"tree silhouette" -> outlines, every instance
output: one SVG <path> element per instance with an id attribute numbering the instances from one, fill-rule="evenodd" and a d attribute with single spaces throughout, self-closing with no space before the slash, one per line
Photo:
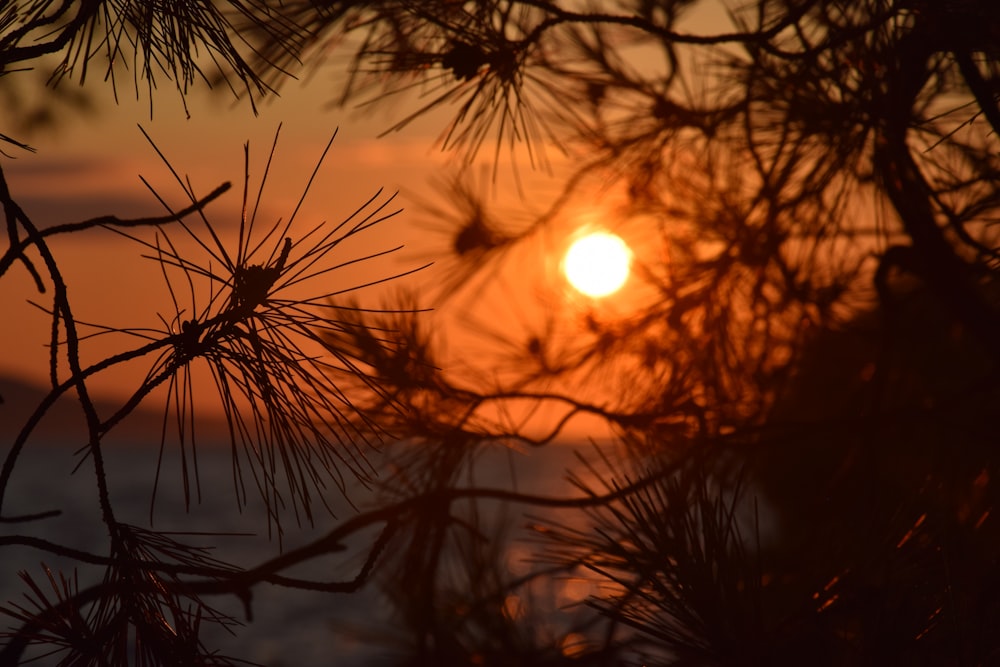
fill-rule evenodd
<path id="1" fill-rule="evenodd" d="M 712 3 L 672 0 L 567 5 L 553 2 L 312 2 L 22 3 L 6 8 L 0 41 L 4 72 L 52 53 L 64 59 L 56 75 L 83 78 L 94 56 L 136 64 L 137 82 L 168 78 L 183 95 L 199 78 L 224 82 L 252 99 L 276 90 L 285 74 L 349 51 L 340 102 L 405 108 L 390 132 L 429 112 L 450 114 L 439 143 L 456 154 L 457 177 L 445 179 L 445 199 L 428 199 L 429 227 L 446 232 L 452 272 L 427 313 L 422 296 L 402 292 L 380 309 L 323 286 L 303 298 L 282 292 L 364 258 L 340 256 L 342 242 L 393 215 L 389 199 L 375 195 L 339 226 L 259 222 L 251 204 L 231 244 L 207 212 L 226 186 L 202 197 L 179 175 L 183 199 L 161 218 L 125 221 L 111 217 L 38 229 L 0 180 L 8 237 L 0 277 L 19 266 L 52 296 L 51 391 L 10 445 L 0 479 L 2 493 L 32 432 L 59 396 L 74 391 L 86 420 L 86 448 L 110 548 L 103 556 L 27 535 L 6 534 L 4 546 L 22 545 L 105 569 L 101 582 L 82 590 L 67 572 L 23 573 L 29 600 L 3 608 L 15 620 L 0 658 L 15 665 L 32 643 L 57 651 L 62 664 L 228 664 L 202 642 L 201 623 L 235 621 L 206 602 L 210 596 L 235 596 L 252 616 L 252 591 L 263 584 L 343 594 L 374 585 L 392 605 L 403 635 L 399 664 L 991 664 L 1000 654 L 995 499 L 998 308 L 996 285 L 997 132 L 1000 128 L 1000 11 L 988 0 L 762 0 L 728 10 L 726 27 L 704 29 L 698 19 Z M 157 386 L 168 386 L 171 431 L 196 468 L 194 386 L 188 373 L 205 364 L 225 408 L 238 499 L 246 503 L 244 469 L 260 494 L 267 527 L 283 539 L 285 518 L 314 521 L 314 508 L 331 503 L 328 481 L 349 497 L 348 478 L 372 488 L 367 504 L 317 539 L 246 567 L 222 561 L 177 536 L 119 522 L 108 494 L 102 442 Z M 77 320 L 48 237 L 102 228 L 133 237 L 163 266 L 174 308 L 161 331 L 130 331 L 145 342 L 89 367 L 80 362 L 81 329 L 106 330 Z M 502 321 L 488 287 L 523 269 L 524 249 L 562 247 L 573 206 L 597 193 L 614 204 L 612 226 L 637 249 L 627 304 L 618 310 L 560 296 L 518 322 Z M 582 451 L 566 472 L 571 493 L 522 491 L 516 476 L 482 476 L 506 451 L 550 452 L 581 417 L 614 436 Z M 520 151 L 543 170 L 557 151 L 572 166 L 557 195 L 540 207 L 492 198 L 506 155 Z M 86 383 L 113 365 L 152 359 L 146 381 L 111 415 L 99 413 Z M 359 569 L 347 580 L 303 579 L 292 568 L 364 542 Z M 447 362 L 440 334 L 461 324 L 494 351 L 461 367 Z M 177 251 L 180 233 L 200 242 L 201 258 Z M 42 514 L 3 517 L 5 525 L 46 520 Z M 491 176 L 477 182 L 473 165 L 485 157 Z M 586 591 L 566 600 L 567 581 Z"/>

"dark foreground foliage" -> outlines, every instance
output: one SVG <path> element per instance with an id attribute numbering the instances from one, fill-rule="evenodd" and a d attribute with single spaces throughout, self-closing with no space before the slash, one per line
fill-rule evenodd
<path id="1" fill-rule="evenodd" d="M 136 221 L 108 217 L 40 229 L 0 179 L 7 245 L 0 258 L 0 279 L 21 271 L 33 279 L 52 327 L 49 393 L 5 446 L 0 501 L 34 432 L 61 395 L 76 395 L 84 421 L 78 457 L 92 473 L 106 550 L 96 554 L 18 531 L 50 518 L 59 508 L 14 517 L 3 503 L 1 548 L 29 548 L 104 573 L 82 587 L 72 568 L 21 573 L 26 598 L 7 602 L 2 664 L 42 654 L 53 664 L 236 664 L 203 642 L 203 625 L 253 621 L 254 591 L 266 585 L 326 592 L 337 602 L 365 587 L 376 587 L 392 609 L 395 633 L 371 636 L 397 664 L 474 665 L 985 665 L 1000 662 L 997 496 L 998 347 L 997 230 L 1000 111 L 1000 6 L 991 0 L 763 0 L 729 8 L 713 28 L 702 22 L 711 3 L 688 0 L 605 2 L 261 2 L 14 2 L 0 8 L 0 56 L 4 79 L 45 57 L 59 58 L 53 79 L 82 79 L 97 58 L 129 65 L 136 84 L 222 82 L 252 102 L 308 63 L 339 63 L 340 103 L 405 108 L 392 131 L 429 112 L 451 114 L 439 141 L 458 158 L 442 200 L 428 198 L 428 233 L 446 233 L 440 260 L 452 267 L 437 293 L 407 294 L 377 309 L 362 300 L 350 269 L 366 258 L 344 254 L 353 236 L 378 234 L 397 209 L 379 192 L 338 224 L 257 218 L 270 157 L 252 186 L 249 149 L 242 221 L 234 237 L 213 222 L 209 209 L 228 184 L 202 197 L 174 168 L 180 197 L 157 192 L 165 215 Z M 211 378 L 224 411 L 238 509 L 259 498 L 263 525 L 278 545 L 273 559 L 247 565 L 218 560 L 189 538 L 119 521 L 108 488 L 105 441 L 158 387 L 168 394 L 162 451 L 179 446 L 185 499 L 197 501 L 198 372 Z M 52 242 L 58 235 L 109 233 L 129 235 L 161 268 L 171 296 L 160 330 L 116 330 L 78 320 Z M 490 290 L 568 243 L 573 206 L 598 207 L 635 250 L 634 274 L 618 309 L 538 286 L 532 295 Z M 549 452 L 579 422 L 609 435 L 567 463 L 564 490 L 523 489 L 515 476 L 481 474 L 517 451 Z M 525 156 L 539 170 L 561 160 L 571 169 L 548 202 L 500 206 L 492 195 L 508 160 Z M 125 363 L 146 363 L 150 372 L 128 401 L 108 412 L 87 387 L 93 376 Z M 89 366 L 79 352 L 91 335 L 130 334 L 137 345 Z M 443 340 L 462 325 L 491 351 L 455 364 Z M 347 578 L 301 576 L 297 566 L 340 557 L 355 568 Z M 284 550 L 290 527 L 322 521 L 326 534 Z M 217 610 L 218 595 L 242 602 L 240 620 Z M 13 132 L 3 137 L 12 154 L 28 148 Z M 484 157 L 487 177 L 467 168 Z M 533 183 L 519 170 L 521 193 Z"/>

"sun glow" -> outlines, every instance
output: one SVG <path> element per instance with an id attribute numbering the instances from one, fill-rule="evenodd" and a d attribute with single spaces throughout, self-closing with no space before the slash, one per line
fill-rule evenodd
<path id="1" fill-rule="evenodd" d="M 570 284 L 582 294 L 595 298 L 607 296 L 619 290 L 625 283 L 629 275 L 632 253 L 624 241 L 616 235 L 606 232 L 593 232 L 578 239 L 569 248 L 563 260 L 563 271 Z"/>

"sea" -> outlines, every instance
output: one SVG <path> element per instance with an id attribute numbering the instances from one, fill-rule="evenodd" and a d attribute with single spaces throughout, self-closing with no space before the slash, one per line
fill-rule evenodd
<path id="1" fill-rule="evenodd" d="M 285 520 L 282 540 L 269 536 L 262 504 L 251 493 L 244 508 L 235 499 L 230 447 L 221 443 L 202 442 L 197 450 L 199 499 L 191 481 L 191 501 L 185 499 L 180 459 L 176 447 L 165 450 L 152 513 L 151 505 L 159 455 L 157 426 L 151 422 L 125 430 L 126 436 L 105 446 L 109 491 L 118 521 L 180 534 L 175 538 L 210 548 L 213 556 L 247 568 L 315 539 L 375 502 L 372 493 L 356 483 L 347 492 L 355 508 L 334 493 L 334 516 L 319 511 L 313 524 Z M 229 631 L 209 625 L 203 633 L 204 644 L 222 654 L 273 667 L 321 665 L 363 666 L 396 664 L 401 648 L 391 606 L 376 584 L 367 585 L 357 592 L 341 594 L 311 592 L 263 584 L 253 588 L 253 619 L 247 619 L 242 603 L 231 596 L 212 597 L 211 604 L 244 624 Z M 0 525 L 5 534 L 30 535 L 96 554 L 107 554 L 108 542 L 99 511 L 92 462 L 81 458 L 78 442 L 68 442 L 65 429 L 50 429 L 23 451 L 4 497 L 4 516 L 59 510 L 59 516 L 28 523 Z M 474 471 L 477 482 L 532 493 L 580 495 L 567 480 L 565 472 L 586 445 L 558 444 L 532 449 L 497 448 L 479 460 Z M 27 588 L 18 573 L 26 572 L 47 591 L 46 568 L 77 578 L 80 590 L 101 579 L 103 568 L 76 563 L 37 549 L 17 546 L 0 548 L 0 602 L 25 604 Z M 287 574 L 348 581 L 355 576 L 375 535 L 368 530 L 341 552 L 318 558 Z M 566 591 L 553 593 L 552 611 L 581 602 L 588 592 L 576 590 L 571 597 Z M 538 519 L 538 512 L 523 516 L 504 510 L 518 528 Z M 0 618 L 0 627 L 10 626 L 8 619 Z M 52 658 L 42 658 L 34 664 L 45 665 Z"/>

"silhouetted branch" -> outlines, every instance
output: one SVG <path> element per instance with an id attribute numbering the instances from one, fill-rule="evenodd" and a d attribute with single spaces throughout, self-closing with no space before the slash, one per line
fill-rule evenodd
<path id="1" fill-rule="evenodd" d="M 13 262 L 23 258 L 24 252 L 38 240 L 59 234 L 74 233 L 99 227 L 126 228 L 157 226 L 174 222 L 201 210 L 231 188 L 231 184 L 224 183 L 197 202 L 170 215 L 131 219 L 120 219 L 114 216 L 103 216 L 76 223 L 65 223 L 39 230 L 37 235 L 24 238 L 11 245 L 0 259 L 0 277 L 6 272 Z"/>

